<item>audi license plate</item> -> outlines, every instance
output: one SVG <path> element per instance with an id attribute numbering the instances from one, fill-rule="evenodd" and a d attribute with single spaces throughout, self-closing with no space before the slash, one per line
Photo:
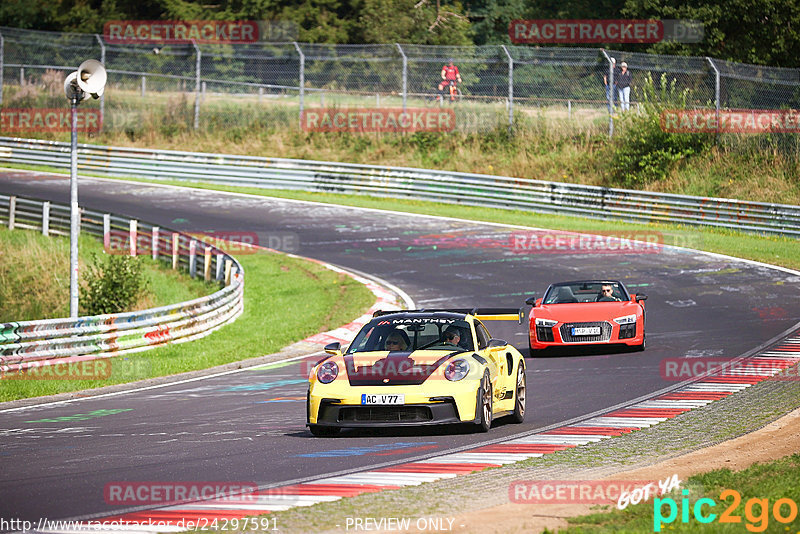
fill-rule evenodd
<path id="1" fill-rule="evenodd" d="M 593 327 L 572 327 L 572 336 L 596 336 L 601 334 L 601 329 L 598 325 Z"/>
<path id="2" fill-rule="evenodd" d="M 372 395 L 368 394 L 362 394 L 361 399 L 361 405 L 404 405 L 404 394 L 374 394 Z"/>

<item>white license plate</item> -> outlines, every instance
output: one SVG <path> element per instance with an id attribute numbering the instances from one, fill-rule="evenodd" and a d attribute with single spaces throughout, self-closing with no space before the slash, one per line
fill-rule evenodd
<path id="1" fill-rule="evenodd" d="M 598 326 L 594 327 L 572 327 L 572 336 L 595 336 L 601 334 L 601 328 Z"/>
<path id="2" fill-rule="evenodd" d="M 374 394 L 372 395 L 368 394 L 362 394 L 361 399 L 361 405 L 404 405 L 404 394 Z"/>

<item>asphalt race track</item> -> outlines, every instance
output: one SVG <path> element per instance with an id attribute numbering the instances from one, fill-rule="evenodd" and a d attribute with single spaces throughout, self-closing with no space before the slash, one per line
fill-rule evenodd
<path id="1" fill-rule="evenodd" d="M 521 426 L 498 421 L 489 434 L 473 434 L 460 429 L 438 429 L 346 432 L 336 439 L 314 439 L 305 428 L 305 368 L 299 363 L 268 369 L 251 369 L 206 379 L 53 406 L 47 405 L 0 413 L 0 517 L 34 520 L 109 515 L 124 511 L 103 501 L 105 486 L 118 481 L 236 481 L 274 485 L 428 455 L 558 423 L 642 396 L 673 384 L 661 377 L 660 364 L 665 358 L 737 357 L 800 321 L 800 276 L 763 266 L 690 251 L 664 250 L 649 254 L 519 253 L 507 247 L 518 230 L 485 224 L 301 202 L 84 178 L 80 182 L 80 204 L 88 208 L 136 216 L 164 227 L 193 232 L 221 231 L 256 232 L 260 245 L 276 246 L 275 239 L 288 235 L 300 245 L 296 253 L 377 276 L 405 290 L 420 307 L 519 306 L 533 292 L 540 296 L 550 282 L 593 277 L 621 278 L 632 291 L 647 293 L 647 350 L 642 353 L 615 353 L 528 359 L 528 401 L 526 422 Z M 0 175 L 0 192 L 68 203 L 68 178 L 59 175 L 6 171 Z M 527 354 L 526 326 L 493 323 L 488 325 L 495 337 L 506 338 Z"/>

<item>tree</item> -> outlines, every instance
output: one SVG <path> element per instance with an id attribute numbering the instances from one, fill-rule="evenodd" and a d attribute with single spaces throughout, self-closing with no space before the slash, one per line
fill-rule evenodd
<path id="1" fill-rule="evenodd" d="M 733 61 L 784 67 L 799 67 L 800 60 L 800 4 L 783 0 L 731 0 L 721 5 L 711 0 L 691 0 L 687 2 L 676 0 L 627 0 L 622 13 L 630 18 L 683 19 L 697 20 L 704 25 L 704 40 L 697 44 L 668 42 L 653 44 L 646 52 L 684 55 L 707 56 Z"/>
<path id="2" fill-rule="evenodd" d="M 434 45 L 471 45 L 470 24 L 459 3 L 445 4 L 432 0 L 365 0 L 359 17 L 360 35 L 354 35 L 356 41 L 371 43 L 391 43 L 395 42 Z"/>

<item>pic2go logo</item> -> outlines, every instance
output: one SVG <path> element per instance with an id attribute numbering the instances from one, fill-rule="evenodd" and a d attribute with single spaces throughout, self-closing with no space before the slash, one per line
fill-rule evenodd
<path id="1" fill-rule="evenodd" d="M 719 504 L 713 498 L 699 498 L 691 507 L 688 496 L 689 491 L 684 488 L 680 506 L 681 522 L 685 524 L 689 522 L 690 509 L 696 521 L 705 524 L 711 523 L 717 519 L 717 515 L 711 511 Z M 749 532 L 763 532 L 768 528 L 770 511 L 769 498 L 751 498 L 745 504 L 745 517 L 747 521 L 746 527 Z M 661 532 L 662 526 L 670 524 L 676 521 L 679 511 L 678 503 L 672 498 L 654 498 L 653 532 Z M 742 522 L 742 518 L 734 513 L 741 503 L 742 498 L 738 490 L 726 489 L 720 493 L 719 499 L 729 505 L 719 516 L 718 523 L 730 523 L 737 524 Z M 787 524 L 795 520 L 798 515 L 798 506 L 792 499 L 782 498 L 775 501 L 771 509 L 773 518 L 780 523 Z M 663 515 L 667 507 L 667 516 Z M 733 500 L 728 503 L 729 496 Z"/>

